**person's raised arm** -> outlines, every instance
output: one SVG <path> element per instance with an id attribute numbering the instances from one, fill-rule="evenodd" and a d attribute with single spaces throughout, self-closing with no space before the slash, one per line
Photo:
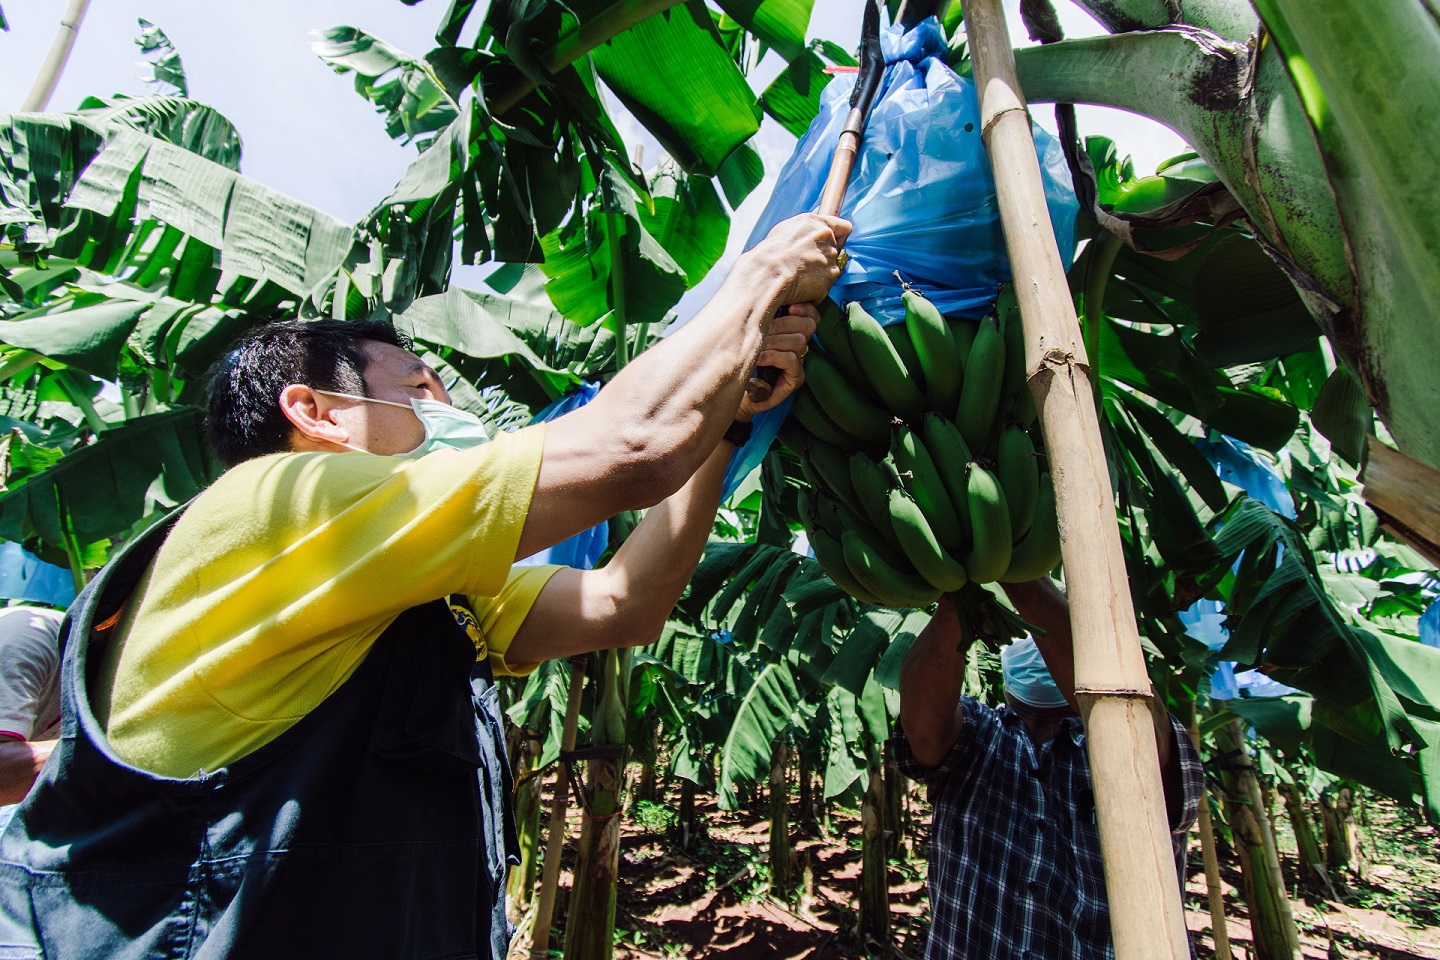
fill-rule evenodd
<path id="1" fill-rule="evenodd" d="M 52 740 L 34 742 L 9 738 L 0 738 L 0 804 L 15 804 L 26 797 L 57 742 Z"/>
<path id="2" fill-rule="evenodd" d="M 681 488 L 710 456 L 738 410 L 754 364 L 771 359 L 759 354 L 773 316 L 786 305 L 819 301 L 839 275 L 838 253 L 850 227 L 847 221 L 807 214 L 781 222 L 761 243 L 741 257 L 715 296 L 687 325 L 631 362 L 591 403 L 548 424 L 539 474 L 516 557 L 529 556 L 623 510 L 652 506 Z"/>
<path id="3" fill-rule="evenodd" d="M 515 667 L 596 650 L 646 644 L 657 639 L 698 563 L 711 533 L 726 470 L 735 448 L 722 440 L 683 488 L 650 510 L 605 567 L 592 570 L 562 569 L 547 582 L 506 651 L 506 662 Z M 747 423 L 754 413 L 778 404 L 803 382 L 802 358 L 819 316 L 809 303 L 790 306 L 789 313 L 776 319 L 761 357 L 781 370 L 782 376 L 769 401 L 758 406 L 746 400 L 734 418 Z"/>
<path id="4" fill-rule="evenodd" d="M 939 767 L 964 729 L 960 701 L 969 644 L 949 594 L 940 599 L 937 611 L 912 644 L 902 664 L 900 679 L 900 722 L 915 760 L 924 767 Z"/>
<path id="5" fill-rule="evenodd" d="M 1047 576 L 1033 581 L 1004 585 L 1006 593 L 1024 619 L 1044 631 L 1044 636 L 1035 636 L 1036 644 L 1054 681 L 1072 707 L 1079 713 L 1079 706 L 1075 696 L 1074 654 L 1068 602 L 1060 588 Z M 1163 705 L 1152 689 L 1150 703 L 1161 767 L 1166 770 L 1170 765 L 1174 736 L 1173 726 Z"/>

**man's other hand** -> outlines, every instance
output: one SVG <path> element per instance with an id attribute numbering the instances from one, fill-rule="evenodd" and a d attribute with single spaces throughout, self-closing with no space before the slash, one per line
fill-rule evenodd
<path id="1" fill-rule="evenodd" d="M 797 303 L 789 306 L 786 311 L 774 319 L 757 362 L 758 367 L 774 367 L 782 373 L 769 398 L 765 402 L 755 403 L 748 396 L 743 400 L 736 418 L 746 423 L 756 414 L 775 407 L 804 383 L 804 359 L 809 349 L 810 339 L 815 332 L 819 317 L 818 309 L 812 303 Z"/>
<path id="2" fill-rule="evenodd" d="M 852 228 L 850 221 L 816 214 L 802 214 L 777 223 L 762 241 L 744 255 L 752 269 L 785 279 L 776 307 L 805 302 L 816 302 L 827 293 L 840 274 L 839 253 Z"/>

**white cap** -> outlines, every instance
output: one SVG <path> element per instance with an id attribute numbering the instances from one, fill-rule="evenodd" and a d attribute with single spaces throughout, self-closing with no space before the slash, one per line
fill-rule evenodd
<path id="1" fill-rule="evenodd" d="M 1001 651 L 1002 670 L 1006 693 L 1021 703 L 1038 708 L 1055 708 L 1068 706 L 1068 702 L 1052 678 L 1037 646 L 1032 639 L 1024 638 L 1012 643 Z"/>

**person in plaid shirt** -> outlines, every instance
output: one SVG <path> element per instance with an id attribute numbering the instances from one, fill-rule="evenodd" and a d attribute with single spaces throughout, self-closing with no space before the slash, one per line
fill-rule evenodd
<path id="1" fill-rule="evenodd" d="M 933 917 L 925 960 L 1088 960 L 1114 957 L 1083 725 L 1075 702 L 1072 643 L 1066 598 L 1050 579 L 1005 587 L 1020 614 L 1045 632 L 1036 641 L 1020 640 L 1002 653 L 1006 705 L 993 709 L 961 693 L 969 640 L 947 595 L 909 651 L 902 667 L 900 720 L 890 744 L 903 774 L 926 783 L 933 810 L 928 882 Z M 1168 809 L 1177 857 L 1197 813 L 1202 787 L 1199 757 L 1183 725 L 1165 712 L 1156 698 L 1153 712 Z"/>

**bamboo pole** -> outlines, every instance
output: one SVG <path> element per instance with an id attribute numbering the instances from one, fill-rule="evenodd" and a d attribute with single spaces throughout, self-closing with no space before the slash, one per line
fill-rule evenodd
<path id="1" fill-rule="evenodd" d="M 558 768 L 555 790 L 552 800 L 540 890 L 537 898 L 534 924 L 532 928 L 531 960 L 547 960 L 550 953 L 549 945 L 566 831 L 570 783 L 567 764 L 562 761 Z M 571 661 L 570 685 L 566 713 L 562 730 L 562 755 L 574 751 L 586 671 L 586 657 L 578 657 Z"/>
<path id="2" fill-rule="evenodd" d="M 31 89 L 20 109 L 23 112 L 43 111 L 48 103 L 73 47 L 80 26 L 89 4 L 89 0 L 71 0 L 50 48 Z"/>
<path id="3" fill-rule="evenodd" d="M 1135 623 L 1087 360 L 1045 201 L 1029 117 L 1017 80 L 1001 0 L 966 0 L 964 14 L 981 109 L 982 135 L 995 175 L 998 203 L 1024 326 L 1027 382 L 1036 401 L 1055 487 L 1075 649 L 1075 691 L 1085 725 L 1116 960 L 1187 960 L 1190 954 L 1177 873 L 1170 841 L 1151 704 L 1152 692 Z"/>

